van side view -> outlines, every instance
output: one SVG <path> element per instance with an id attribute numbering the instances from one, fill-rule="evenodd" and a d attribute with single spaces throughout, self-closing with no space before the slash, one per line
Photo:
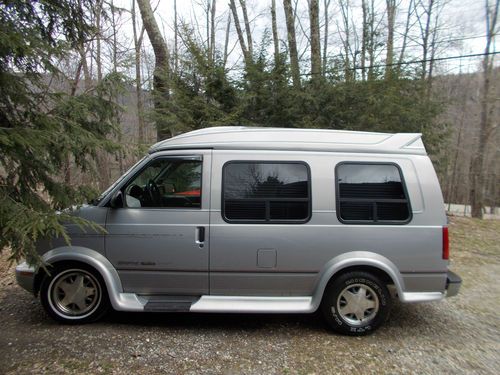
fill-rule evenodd
<path id="1" fill-rule="evenodd" d="M 60 239 L 38 241 L 37 249 L 50 271 L 23 263 L 15 268 L 18 284 L 41 298 L 42 305 L 52 318 L 64 323 L 83 323 L 97 320 L 111 307 L 119 311 L 273 313 L 312 313 L 320 308 L 331 329 L 343 334 L 360 335 L 372 332 L 387 319 L 393 297 L 405 302 L 435 301 L 458 294 L 462 279 L 449 270 L 448 227 L 439 182 L 419 134 L 391 134 L 328 130 L 231 127 L 219 127 L 193 131 L 155 144 L 145 156 L 90 205 L 79 208 L 74 214 L 100 224 L 107 231 L 86 233 L 75 225 L 67 225 L 71 246 Z"/>

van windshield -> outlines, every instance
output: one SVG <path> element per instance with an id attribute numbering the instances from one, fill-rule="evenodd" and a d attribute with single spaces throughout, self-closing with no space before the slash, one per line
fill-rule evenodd
<path id="1" fill-rule="evenodd" d="M 91 205 L 97 206 L 109 193 L 111 191 L 127 176 L 128 176 L 130 172 L 144 160 L 149 157 L 146 155 L 137 162 L 124 173 L 110 186 L 102 193 L 96 198 L 92 199 L 89 203 Z"/>

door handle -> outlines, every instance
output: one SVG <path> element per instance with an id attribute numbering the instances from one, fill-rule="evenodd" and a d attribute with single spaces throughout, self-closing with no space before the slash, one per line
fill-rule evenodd
<path id="1" fill-rule="evenodd" d="M 205 236 L 205 227 L 197 227 L 196 230 L 196 238 L 195 242 L 199 245 L 200 248 L 204 246 Z"/>

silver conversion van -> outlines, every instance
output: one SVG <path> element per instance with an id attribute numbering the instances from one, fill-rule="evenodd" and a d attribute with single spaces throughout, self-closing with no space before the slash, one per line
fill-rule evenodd
<path id="1" fill-rule="evenodd" d="M 38 249 L 50 272 L 22 263 L 16 269 L 18 283 L 32 293 L 40 295 L 41 303 L 50 316 L 61 322 L 76 323 L 95 321 L 110 308 L 122 311 L 178 312 L 311 313 L 320 308 L 330 327 L 343 334 L 358 335 L 370 333 L 388 318 L 392 297 L 404 302 L 434 301 L 458 294 L 462 280 L 448 269 L 448 230 L 442 195 L 436 175 L 419 134 L 391 134 L 328 130 L 231 127 L 218 127 L 194 131 L 154 144 L 146 156 L 121 177 L 91 205 L 80 207 L 75 214 L 104 226 L 106 233 L 85 232 L 75 225 L 66 226 L 71 238 L 71 247 L 61 239 L 38 242 Z"/>

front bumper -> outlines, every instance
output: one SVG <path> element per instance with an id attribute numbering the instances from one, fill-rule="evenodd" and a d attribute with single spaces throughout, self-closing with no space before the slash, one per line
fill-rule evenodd
<path id="1" fill-rule="evenodd" d="M 455 296 L 457 295 L 461 286 L 462 280 L 458 275 L 451 271 L 448 271 L 447 277 L 446 288 L 446 297 L 450 297 Z"/>
<path id="2" fill-rule="evenodd" d="M 34 291 L 35 268 L 29 265 L 25 261 L 17 266 L 15 270 L 17 283 L 23 288 L 31 293 L 35 292 Z"/>

